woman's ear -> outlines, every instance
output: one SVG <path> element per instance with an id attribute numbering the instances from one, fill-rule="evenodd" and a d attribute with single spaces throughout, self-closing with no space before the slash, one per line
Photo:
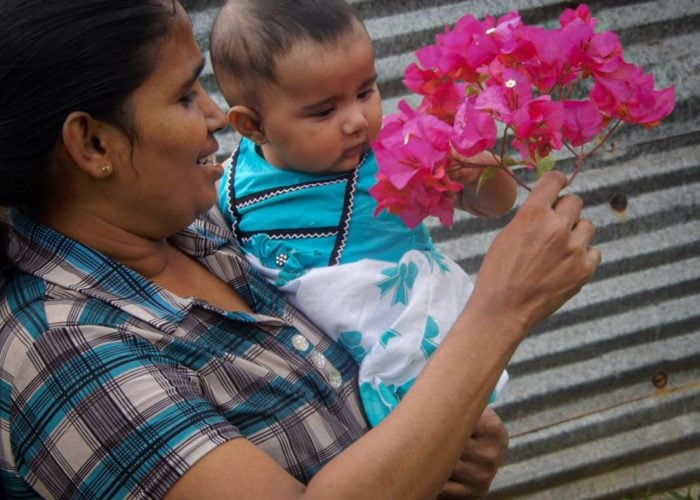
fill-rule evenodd
<path id="1" fill-rule="evenodd" d="M 259 145 L 265 144 L 267 140 L 264 128 L 257 112 L 251 108 L 246 106 L 236 105 L 228 113 L 228 121 L 235 129 L 239 134 L 251 140 Z"/>
<path id="2" fill-rule="evenodd" d="M 95 178 L 104 178 L 112 174 L 114 168 L 111 157 L 112 149 L 107 138 L 106 125 L 102 122 L 93 118 L 90 114 L 83 112 L 71 112 L 65 120 L 62 131 L 63 144 L 76 166 L 86 174 Z"/>

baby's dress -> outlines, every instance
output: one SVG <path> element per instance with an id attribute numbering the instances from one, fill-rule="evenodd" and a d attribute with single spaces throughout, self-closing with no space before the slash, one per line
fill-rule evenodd
<path id="1" fill-rule="evenodd" d="M 472 282 L 459 265 L 437 251 L 424 225 L 411 230 L 398 217 L 384 211 L 375 218 L 376 202 L 368 192 L 375 182 L 377 167 L 374 152 L 367 153 L 357 168 L 351 172 L 327 175 L 315 175 L 279 169 L 267 163 L 257 151 L 254 143 L 244 138 L 228 163 L 219 189 L 219 203 L 250 263 L 273 283 L 315 324 L 348 349 L 360 364 L 359 377 L 360 393 L 369 422 L 375 426 L 392 410 L 410 387 L 463 308 L 473 288 Z M 504 371 L 491 400 L 508 380 Z"/>

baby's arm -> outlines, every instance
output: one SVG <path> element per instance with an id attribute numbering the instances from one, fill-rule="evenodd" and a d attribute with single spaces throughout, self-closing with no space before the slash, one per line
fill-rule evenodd
<path id="1" fill-rule="evenodd" d="M 457 207 L 475 215 L 484 216 L 501 216 L 508 212 L 514 205 L 517 193 L 517 183 L 508 173 L 502 170 L 489 179 L 477 192 L 479 178 L 484 169 L 475 167 L 464 167 L 451 171 L 451 177 L 454 181 L 462 183 L 464 187 L 457 197 L 455 203 Z M 490 153 L 485 152 L 468 159 L 470 164 L 491 165 L 496 165 L 496 161 Z"/>

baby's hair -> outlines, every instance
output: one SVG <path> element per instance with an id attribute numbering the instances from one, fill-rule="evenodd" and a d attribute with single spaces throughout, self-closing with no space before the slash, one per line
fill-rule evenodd
<path id="1" fill-rule="evenodd" d="M 334 43 L 363 23 L 351 6 L 343 0 L 229 0 L 218 15 L 212 30 L 210 43 L 211 57 L 217 81 L 229 105 L 240 104 L 254 106 L 257 100 L 257 91 L 263 86 L 276 83 L 275 66 L 280 57 L 289 52 L 296 42 L 307 40 L 326 45 Z"/>

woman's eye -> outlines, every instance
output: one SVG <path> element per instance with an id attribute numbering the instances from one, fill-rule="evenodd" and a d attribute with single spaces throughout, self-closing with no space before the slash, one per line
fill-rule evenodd
<path id="1" fill-rule="evenodd" d="M 196 99 L 197 95 L 197 91 L 192 90 L 194 91 L 189 92 L 181 97 L 180 100 L 183 104 L 191 104 Z"/>

